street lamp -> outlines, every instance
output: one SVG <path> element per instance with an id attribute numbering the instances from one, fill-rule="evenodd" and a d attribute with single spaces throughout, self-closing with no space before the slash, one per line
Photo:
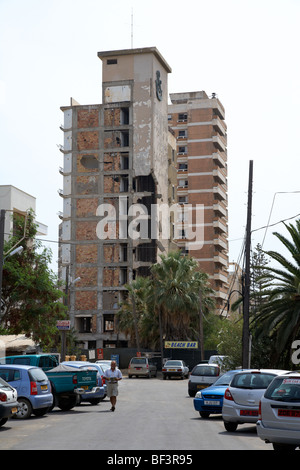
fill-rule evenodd
<path id="1" fill-rule="evenodd" d="M 18 254 L 22 252 L 24 248 L 23 246 L 20 246 L 16 248 L 5 256 L 3 259 L 4 262 L 6 258 L 10 256 L 12 256 L 16 254 Z"/>

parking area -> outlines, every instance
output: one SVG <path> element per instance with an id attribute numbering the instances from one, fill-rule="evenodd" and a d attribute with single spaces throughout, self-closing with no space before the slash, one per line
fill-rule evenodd
<path id="1" fill-rule="evenodd" d="M 188 394 L 188 381 L 175 378 L 163 380 L 161 375 L 150 379 L 142 377 L 129 379 L 125 371 L 124 378 L 119 385 L 119 394 L 115 413 L 110 412 L 110 403 L 107 398 L 97 405 L 85 403 L 67 412 L 63 412 L 57 408 L 43 417 L 32 417 L 27 421 L 10 420 L 0 430 L 0 450 L 60 450 L 64 449 L 73 450 L 156 450 L 160 451 L 173 450 L 179 451 L 218 450 L 271 450 L 272 448 L 259 439 L 256 433 L 256 427 L 252 425 L 241 425 L 235 433 L 226 432 L 220 415 L 214 416 L 207 420 L 201 418 L 194 409 L 193 400 Z"/>

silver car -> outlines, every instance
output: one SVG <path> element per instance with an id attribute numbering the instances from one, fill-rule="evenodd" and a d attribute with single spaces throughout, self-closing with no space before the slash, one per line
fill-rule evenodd
<path id="1" fill-rule="evenodd" d="M 236 430 L 239 424 L 248 423 L 256 423 L 258 419 L 259 403 L 263 394 L 269 385 L 276 376 L 286 373 L 288 371 L 270 369 L 250 370 L 241 372 L 235 375 L 232 380 L 224 395 L 222 411 L 222 416 L 226 430 L 232 432 Z"/>
<path id="2" fill-rule="evenodd" d="M 272 443 L 274 450 L 294 450 L 300 446 L 300 375 L 297 371 L 274 378 L 261 399 L 259 414 L 259 419 L 256 424 L 258 436 L 267 443 Z"/>
<path id="3" fill-rule="evenodd" d="M 190 397 L 194 397 L 198 391 L 210 386 L 214 384 L 214 383 L 219 377 L 221 375 L 220 368 L 217 364 L 205 364 L 200 363 L 193 368 L 190 375 L 188 385 L 188 392 Z"/>
<path id="4" fill-rule="evenodd" d="M 188 378 L 189 376 L 189 369 L 185 362 L 181 360 L 167 360 L 164 365 L 162 369 L 163 380 L 164 379 L 174 377 L 179 377 L 183 379 L 184 377 Z"/>
<path id="5" fill-rule="evenodd" d="M 128 366 L 128 377 L 131 378 L 134 374 L 136 377 L 141 376 L 146 376 L 148 379 L 152 376 L 157 376 L 157 369 L 156 365 L 152 362 L 152 360 L 146 357 L 135 357 L 130 360 L 130 362 Z"/>

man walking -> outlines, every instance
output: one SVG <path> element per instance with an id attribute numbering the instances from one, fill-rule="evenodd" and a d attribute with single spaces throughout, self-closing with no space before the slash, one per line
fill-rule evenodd
<path id="1" fill-rule="evenodd" d="M 120 370 L 116 367 L 116 361 L 111 361 L 111 368 L 105 371 L 105 378 L 107 381 L 107 395 L 110 399 L 111 405 L 111 411 L 115 411 L 115 409 L 118 393 L 118 381 L 122 380 L 122 374 Z"/>

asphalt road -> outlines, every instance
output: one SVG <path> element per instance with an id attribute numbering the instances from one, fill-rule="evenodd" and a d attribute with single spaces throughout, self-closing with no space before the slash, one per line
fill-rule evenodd
<path id="1" fill-rule="evenodd" d="M 212 416 L 204 421 L 194 409 L 193 400 L 187 394 L 187 380 L 173 379 L 164 381 L 160 378 L 124 378 L 119 384 L 119 395 L 115 412 L 110 412 L 110 401 L 106 399 L 98 405 L 83 404 L 66 413 L 56 408 L 44 417 L 32 417 L 28 420 L 9 420 L 0 430 L 0 450 L 104 450 L 111 451 L 114 458 L 118 450 L 130 451 L 147 450 L 155 450 L 167 453 L 167 451 L 220 450 L 272 450 L 271 446 L 266 444 L 257 437 L 255 425 L 242 425 L 233 433 L 228 433 L 224 428 L 221 416 Z"/>

